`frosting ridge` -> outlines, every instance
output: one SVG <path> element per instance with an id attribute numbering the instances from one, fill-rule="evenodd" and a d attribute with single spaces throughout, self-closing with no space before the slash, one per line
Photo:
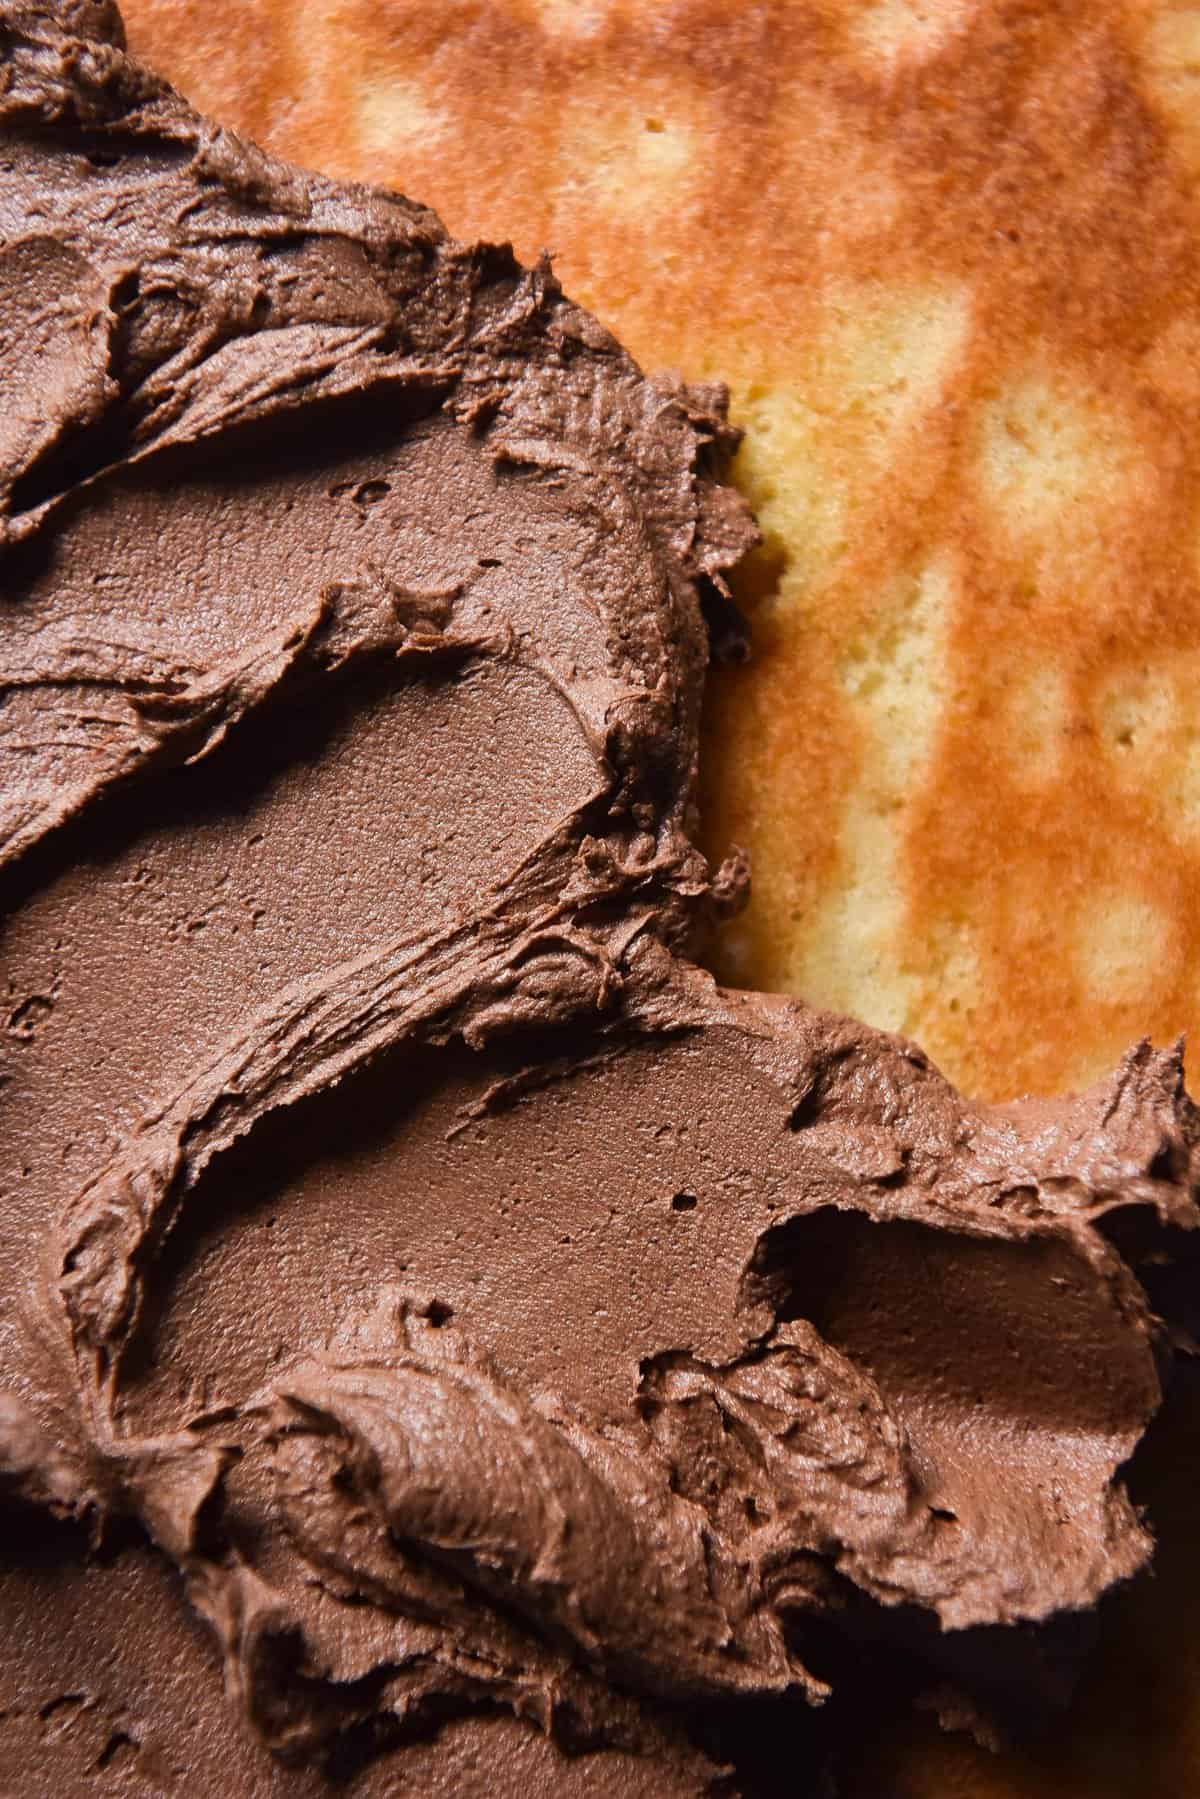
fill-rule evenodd
<path id="1" fill-rule="evenodd" d="M 1058 1105 L 973 1106 L 911 1044 L 792 1001 L 722 992 L 690 962 L 707 914 L 745 890 L 740 861 L 712 872 L 694 845 L 698 715 L 709 648 L 741 642 L 725 579 L 754 530 L 720 470 L 733 441 L 720 390 L 647 379 L 603 328 L 502 246 L 456 244 L 420 206 L 286 168 L 203 120 L 126 55 L 115 7 L 1 3 L 0 364 L 14 396 L 0 444 L 0 735 L 8 1002 L 2 1111 L 0 1496 L 26 1513 L 143 1533 L 175 1566 L 220 1650 L 227 1689 L 262 1746 L 293 1759 L 388 1748 L 461 1715 L 512 1713 L 568 1751 L 641 1755 L 699 1791 L 727 1778 L 695 1708 L 821 1704 L 843 1679 L 832 1637 L 957 1681 L 984 1711 L 995 1696 L 959 1641 L 1084 1610 L 1146 1560 L 1151 1542 L 1120 1477 L 1158 1403 L 1172 1342 L 1147 1285 L 1196 1225 L 1198 1116 L 1183 1088 L 1181 1051 L 1135 1047 L 1108 1081 Z M 20 1567 L 0 1605 L 23 1607 Z"/>

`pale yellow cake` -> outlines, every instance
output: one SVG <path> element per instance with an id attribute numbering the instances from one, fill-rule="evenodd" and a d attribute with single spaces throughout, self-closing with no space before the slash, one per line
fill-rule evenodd
<path id="1" fill-rule="evenodd" d="M 678 0 L 123 0 L 132 46 L 208 111 L 280 153 L 330 173 L 388 183 L 437 208 L 456 235 L 511 238 L 526 259 L 548 246 L 566 289 L 604 318 L 647 367 L 727 380 L 745 437 L 736 470 L 766 537 L 741 583 L 754 634 L 754 661 L 715 677 L 706 743 L 706 830 L 714 854 L 740 843 L 753 862 L 752 902 L 713 948 L 714 966 L 732 983 L 790 990 L 917 1036 L 958 1083 L 989 1098 L 1083 1083 L 1144 1032 L 1164 1041 L 1200 1019 L 1200 145 L 1200 8 L 1132 0 L 814 0 L 762 5 Z M 1109 1618 L 1107 1648 L 1062 1730 L 1028 1753 L 995 1758 L 926 1724 L 885 1721 L 845 1776 L 849 1795 L 1082 1799 L 1200 1793 L 1200 1559 L 1190 1523 L 1200 1488 L 1200 1424 L 1180 1417 L 1151 1450 L 1148 1477 L 1162 1536 L 1157 1581 L 1136 1584 Z"/>

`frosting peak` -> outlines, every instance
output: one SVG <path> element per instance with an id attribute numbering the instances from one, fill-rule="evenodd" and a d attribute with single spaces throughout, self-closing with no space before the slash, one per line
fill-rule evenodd
<path id="1" fill-rule="evenodd" d="M 288 169 L 209 124 L 127 56 L 113 6 L 0 4 L 0 362 L 8 398 L 0 438 L 0 828 L 8 1008 L 0 1102 L 1 1496 L 71 1561 L 63 1606 L 103 1578 L 70 1530 L 137 1531 L 174 1565 L 223 1660 L 226 1687 L 262 1748 L 299 1760 L 387 1750 L 466 1716 L 494 1734 L 510 1791 L 521 1789 L 510 1718 L 537 1724 L 554 1750 L 643 1759 L 654 1791 L 714 1789 L 752 1701 L 804 1715 L 845 1681 L 833 1642 L 993 1700 L 977 1634 L 1087 1608 L 1150 1553 L 1120 1475 L 1158 1403 L 1171 1343 L 1147 1290 L 1195 1222 L 1198 1125 L 1177 1052 L 1135 1047 L 1109 1081 L 1060 1105 L 971 1106 L 907 1043 L 789 1001 L 721 992 L 687 960 L 707 911 L 745 889 L 741 862 L 712 873 L 694 845 L 698 711 L 709 648 L 741 641 L 723 577 L 754 534 L 720 467 L 733 442 L 720 389 L 649 380 L 541 266 L 523 270 L 503 246 L 458 244 L 419 206 Z M 129 1639 L 148 1644 L 147 1733 L 188 1622 L 146 1599 L 142 1541 Z M 38 1557 L 0 1578 L 0 1611 L 31 1661 Z"/>

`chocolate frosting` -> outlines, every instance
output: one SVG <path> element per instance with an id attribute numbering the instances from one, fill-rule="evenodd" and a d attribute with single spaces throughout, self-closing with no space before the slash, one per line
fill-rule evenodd
<path id="1" fill-rule="evenodd" d="M 309 1767 L 353 1740 L 381 1750 L 460 1715 L 495 1734 L 492 1791 L 530 1791 L 514 1717 L 566 1752 L 609 1754 L 612 1791 L 647 1757 L 654 1791 L 734 1788 L 710 1720 L 762 1701 L 800 1708 L 840 1691 L 857 1654 L 916 1657 L 954 1717 L 990 1704 L 997 1681 L 1049 1679 L 1035 1626 L 1085 1609 L 1147 1559 L 1151 1539 L 1120 1477 L 1158 1403 L 1172 1344 L 1146 1284 L 1196 1225 L 1197 1114 L 1183 1090 L 1181 1051 L 1135 1047 L 1108 1081 L 1058 1105 L 972 1106 L 908 1043 L 790 1001 L 722 992 L 687 959 L 712 908 L 737 903 L 745 869 L 710 871 L 694 846 L 698 716 L 709 645 L 739 642 L 724 577 L 754 533 L 720 466 L 732 442 L 721 391 L 647 379 L 600 326 L 501 246 L 457 244 L 417 205 L 286 168 L 205 121 L 127 56 L 113 6 L 0 4 L 0 352 L 5 398 L 0 455 L 0 819 L 7 1023 L 0 1102 L 0 1494 L 44 1564 L 135 1527 L 179 1572 L 253 1738 Z M 23 1643 L 37 1580 L 18 1549 L 0 1584 L 11 1642 Z M 123 1600 L 140 1643 L 158 1601 L 136 1573 Z M 231 1776 L 191 1764 L 189 1791 L 215 1790 Z M 236 1779 L 272 1791 L 267 1759 Z M 81 1602 L 68 1579 L 49 1614 Z"/>

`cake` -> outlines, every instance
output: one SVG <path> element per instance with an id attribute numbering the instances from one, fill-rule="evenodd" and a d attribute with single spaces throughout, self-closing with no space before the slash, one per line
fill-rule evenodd
<path id="1" fill-rule="evenodd" d="M 726 577 L 746 558 L 745 601 L 780 572 L 723 474 L 733 441 L 720 388 L 647 378 L 541 261 L 451 237 L 421 205 L 290 168 L 203 119 L 126 53 L 113 6 L 5 7 L 6 642 L 4 846 L 10 1053 L 4 1086 L 6 1370 L 0 1476 L 14 1522 L 1 1602 L 9 1646 L 3 1774 L 24 1790 L 353 1790 L 747 1792 L 816 1788 L 888 1693 L 994 1738 L 1061 1698 L 1094 1600 L 1146 1563 L 1151 1541 L 1122 1473 L 1157 1405 L 1172 1342 L 1159 1314 L 1187 1322 L 1170 1259 L 1194 1219 L 1195 1118 L 1177 1050 L 1136 1046 L 1076 1100 L 969 1104 L 910 1042 L 811 1005 L 718 989 L 690 958 L 745 898 L 745 860 L 697 850 L 698 729 L 705 660 L 745 648 Z"/>

